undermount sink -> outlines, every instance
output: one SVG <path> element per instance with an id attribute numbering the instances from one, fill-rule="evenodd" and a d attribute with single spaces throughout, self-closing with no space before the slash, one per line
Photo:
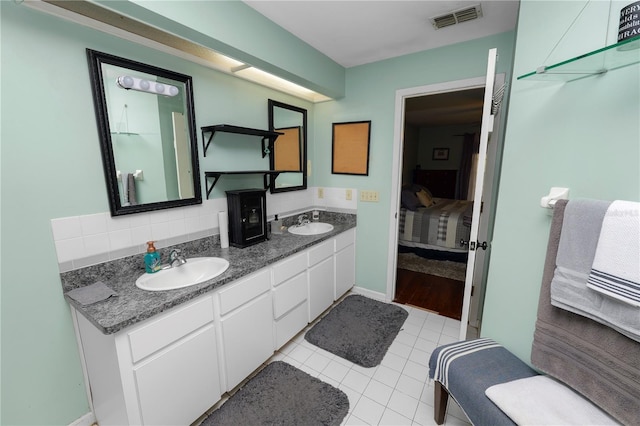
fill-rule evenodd
<path id="1" fill-rule="evenodd" d="M 303 225 L 294 225 L 289 227 L 288 230 L 291 233 L 297 235 L 314 235 L 323 234 L 332 231 L 334 228 L 334 226 L 330 224 L 321 222 L 313 222 Z"/>
<path id="2" fill-rule="evenodd" d="M 151 291 L 162 291 L 182 288 L 201 283 L 211 279 L 225 272 L 229 268 L 229 263 L 226 259 L 215 257 L 197 257 L 187 259 L 187 263 L 183 265 L 161 270 L 155 273 L 145 273 L 136 280 L 136 286 L 141 289 Z"/>

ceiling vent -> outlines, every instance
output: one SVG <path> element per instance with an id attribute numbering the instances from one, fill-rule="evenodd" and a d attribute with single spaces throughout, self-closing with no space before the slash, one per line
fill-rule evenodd
<path id="1" fill-rule="evenodd" d="M 430 18 L 433 26 L 437 29 L 476 19 L 482 16 L 482 10 L 480 4 L 457 10 L 444 15 Z"/>

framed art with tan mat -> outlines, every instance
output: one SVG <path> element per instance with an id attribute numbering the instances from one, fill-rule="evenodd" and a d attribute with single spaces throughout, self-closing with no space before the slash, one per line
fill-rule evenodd
<path id="1" fill-rule="evenodd" d="M 354 122 L 333 123 L 332 142 L 332 174 L 338 174 L 361 175 L 368 175 L 369 161 L 369 152 L 371 121 Z"/>

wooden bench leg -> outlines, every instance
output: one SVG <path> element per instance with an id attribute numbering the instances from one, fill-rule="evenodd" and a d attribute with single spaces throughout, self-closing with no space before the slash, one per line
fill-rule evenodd
<path id="1" fill-rule="evenodd" d="M 449 394 L 442 384 L 440 382 L 434 381 L 434 419 L 436 424 L 440 425 L 444 423 L 444 422 Z"/>

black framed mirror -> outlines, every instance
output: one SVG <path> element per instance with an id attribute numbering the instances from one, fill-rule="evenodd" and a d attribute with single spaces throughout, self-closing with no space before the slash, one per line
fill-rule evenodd
<path id="1" fill-rule="evenodd" d="M 273 180 L 270 191 L 274 193 L 307 189 L 307 110 L 270 99 L 268 99 L 268 108 L 269 130 L 284 133 L 276 139 L 270 155 L 270 166 L 271 170 L 283 171 Z"/>
<path id="2" fill-rule="evenodd" d="M 90 76 L 100 140 L 102 157 L 111 215 L 115 216 L 190 205 L 202 203 L 192 86 L 192 77 L 108 54 L 87 49 Z"/>

